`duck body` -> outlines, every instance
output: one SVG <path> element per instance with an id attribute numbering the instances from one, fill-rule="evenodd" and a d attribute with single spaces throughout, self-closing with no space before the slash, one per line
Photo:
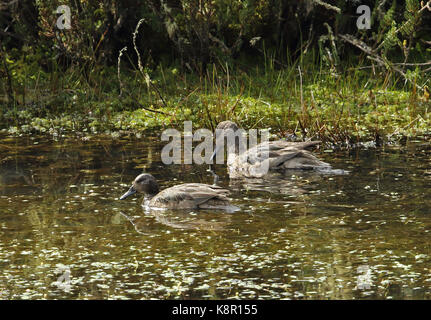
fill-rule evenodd
<path id="1" fill-rule="evenodd" d="M 229 152 L 229 147 L 227 162 L 229 177 L 234 179 L 243 177 L 250 178 L 259 178 L 264 176 L 271 171 L 302 170 L 314 170 L 331 169 L 331 165 L 320 160 L 307 149 L 322 143 L 318 141 L 292 142 L 281 140 L 263 142 L 241 153 L 233 152 L 241 149 L 237 146 Z M 222 121 L 216 128 L 227 133 L 231 130 L 234 132 L 239 129 L 237 125 L 230 121 Z M 213 158 L 218 150 L 213 153 Z M 242 142 L 234 140 L 238 144 Z"/>
<path id="2" fill-rule="evenodd" d="M 142 174 L 136 177 L 131 187 L 120 199 L 121 200 L 137 192 L 146 194 L 146 198 L 143 203 L 148 207 L 154 209 L 220 209 L 231 210 L 234 206 L 231 205 L 228 197 L 229 191 L 220 187 L 216 186 L 198 183 L 190 183 L 178 185 L 165 189 L 159 192 L 159 187 L 154 177 L 149 174 Z"/>
<path id="3" fill-rule="evenodd" d="M 177 185 L 163 190 L 150 199 L 148 203 L 149 207 L 153 208 L 168 209 L 214 209 L 226 207 L 230 205 L 230 201 L 227 197 L 229 191 L 220 187 L 197 183 L 189 183 L 185 184 Z"/>
<path id="4" fill-rule="evenodd" d="M 233 154 L 229 154 L 227 164 L 230 178 L 253 177 L 261 177 L 272 171 L 301 170 L 315 170 L 328 169 L 332 168 L 329 164 L 320 160 L 306 149 L 320 143 L 320 141 L 296 142 L 280 141 L 271 141 L 262 143 L 250 149 L 239 155 Z"/>

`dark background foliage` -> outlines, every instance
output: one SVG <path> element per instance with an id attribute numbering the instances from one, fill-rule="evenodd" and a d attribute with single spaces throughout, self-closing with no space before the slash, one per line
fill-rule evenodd
<path id="1" fill-rule="evenodd" d="M 59 1 L 16 1 L 8 0 L 0 4 L 0 31 L 2 51 L 28 46 L 45 51 L 44 59 L 55 57 L 63 66 L 73 63 L 97 63 L 116 64 L 119 50 L 125 46 L 132 48 L 132 35 L 139 20 L 144 19 L 139 31 L 138 46 L 142 55 L 150 65 L 164 59 L 169 62 L 179 60 L 184 67 L 199 71 L 203 71 L 208 63 L 234 59 L 241 55 L 256 55 L 264 47 L 274 51 L 278 60 L 282 62 L 299 56 L 306 49 L 318 48 L 320 36 L 327 35 L 329 26 L 335 36 L 339 34 L 351 34 L 363 40 L 375 48 L 386 38 L 394 22 L 398 28 L 409 19 L 408 6 L 420 8 L 420 1 L 368 1 L 258 0 L 215 0 L 211 1 L 185 0 L 147 0 Z M 391 41 L 395 54 L 401 57 L 403 49 L 399 42 L 404 38 L 409 40 L 408 46 L 422 51 L 429 47 L 431 19 L 429 14 L 413 20 L 411 30 Z M 361 4 L 369 5 L 373 11 L 373 21 L 371 30 L 361 31 L 356 28 L 356 8 Z M 72 15 L 72 28 L 68 30 L 58 30 L 55 23 L 59 15 L 54 12 L 60 4 L 70 5 Z M 358 53 L 353 47 L 340 44 L 338 52 L 341 58 Z M 40 63 L 48 65 L 47 60 Z"/>

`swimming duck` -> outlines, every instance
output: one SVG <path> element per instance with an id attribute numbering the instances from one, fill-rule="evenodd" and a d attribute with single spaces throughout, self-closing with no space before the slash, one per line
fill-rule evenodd
<path id="1" fill-rule="evenodd" d="M 133 182 L 129 190 L 119 198 L 122 200 L 131 195 L 137 193 L 143 193 L 147 195 L 146 203 L 149 208 L 160 209 L 222 209 L 229 210 L 233 207 L 227 197 L 230 191 L 217 186 L 198 183 L 190 183 L 178 185 L 165 189 L 159 192 L 159 186 L 156 180 L 151 174 L 144 173 L 137 176 Z"/>
<path id="2" fill-rule="evenodd" d="M 242 139 L 235 139 L 235 148 L 227 148 L 228 152 L 227 165 L 230 178 L 257 178 L 265 176 L 270 171 L 284 171 L 288 169 L 315 170 L 328 169 L 332 168 L 329 164 L 320 160 L 306 149 L 318 145 L 320 141 L 291 142 L 282 140 L 263 142 L 247 150 L 240 148 L 239 144 L 242 143 Z M 218 138 L 223 138 L 229 134 L 229 130 L 234 133 L 240 128 L 234 122 L 230 121 L 224 121 L 218 124 L 217 128 L 221 134 Z M 222 148 L 223 145 L 218 144 L 211 158 L 212 160 Z M 246 151 L 238 153 L 242 149 Z"/>

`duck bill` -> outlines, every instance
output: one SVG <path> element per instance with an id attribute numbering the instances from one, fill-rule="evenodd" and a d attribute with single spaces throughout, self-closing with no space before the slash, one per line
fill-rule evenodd
<path id="1" fill-rule="evenodd" d="M 216 144 L 216 147 L 213 153 L 210 158 L 210 163 L 213 164 L 214 162 L 214 158 L 216 158 L 216 156 L 219 152 L 220 150 L 224 149 L 224 145 Z"/>
<path id="2" fill-rule="evenodd" d="M 118 199 L 123 200 L 131 195 L 135 194 L 137 192 L 132 185 L 129 190 Z"/>

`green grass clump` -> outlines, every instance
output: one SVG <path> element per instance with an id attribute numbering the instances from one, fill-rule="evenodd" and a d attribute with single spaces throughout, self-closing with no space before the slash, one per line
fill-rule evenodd
<path id="1" fill-rule="evenodd" d="M 401 84 L 383 72 L 370 79 L 368 70 L 357 67 L 344 68 L 344 72 L 333 73 L 317 67 L 315 63 L 303 59 L 277 70 L 274 63 L 265 63 L 263 68 L 256 65 L 238 63 L 234 66 L 209 66 L 205 74 L 199 75 L 181 71 L 178 66 L 168 67 L 160 65 L 153 71 L 122 70 L 118 79 L 117 69 L 111 67 L 97 68 L 89 75 L 71 66 L 68 71 L 55 70 L 48 72 L 34 65 L 23 66 L 21 61 L 12 62 L 10 69 L 16 73 L 25 72 L 28 76 L 25 81 L 19 76 L 15 82 L 15 103 L 8 105 L 6 94 L 0 98 L 4 106 L 0 115 L 0 127 L 12 134 L 27 133 L 61 134 L 76 132 L 87 134 L 109 133 L 116 135 L 124 133 L 137 134 L 147 131 L 156 131 L 169 127 L 183 128 L 183 121 L 192 121 L 195 129 L 203 127 L 213 129 L 220 120 L 232 119 L 245 128 L 271 128 L 271 132 L 279 136 L 294 135 L 301 139 L 320 139 L 330 144 L 350 146 L 355 143 L 373 140 L 378 141 L 392 141 L 406 137 L 426 137 L 430 135 L 431 122 L 429 112 L 430 102 L 426 91 L 422 94 L 407 84 Z"/>

